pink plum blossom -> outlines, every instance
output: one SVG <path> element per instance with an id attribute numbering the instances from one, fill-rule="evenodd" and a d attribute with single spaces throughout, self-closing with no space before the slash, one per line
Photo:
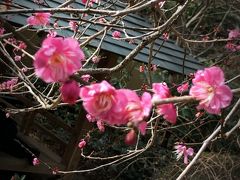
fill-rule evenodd
<path id="1" fill-rule="evenodd" d="M 55 29 L 59 27 L 58 22 L 57 20 L 56 20 L 53 25 L 53 26 Z"/>
<path id="2" fill-rule="evenodd" d="M 24 50 L 28 47 L 27 46 L 23 41 L 16 41 L 13 43 L 17 45 L 18 46 L 14 48 L 14 51 L 18 51 L 20 48 L 20 50 Z"/>
<path id="3" fill-rule="evenodd" d="M 31 15 L 28 19 L 27 17 L 27 23 L 30 25 L 36 26 L 43 25 L 48 25 L 50 21 L 50 18 L 51 14 L 49 13 L 34 13 L 32 17 Z"/>
<path id="4" fill-rule="evenodd" d="M 100 61 L 101 57 L 97 56 L 93 56 L 92 60 L 94 64 L 95 62 L 95 64 L 98 63 Z"/>
<path id="5" fill-rule="evenodd" d="M 236 51 L 239 51 L 240 49 L 240 45 L 238 45 L 235 47 Z"/>
<path id="6" fill-rule="evenodd" d="M 34 64 L 36 75 L 46 82 L 48 83 L 53 82 L 58 82 L 65 81 L 72 75 L 80 69 L 82 65 L 81 63 L 85 58 L 85 56 L 82 50 L 80 49 L 78 41 L 72 38 L 50 37 L 48 37 L 43 41 L 42 46 L 37 52 L 35 55 L 35 59 Z"/>
<path id="7" fill-rule="evenodd" d="M 167 41 L 169 38 L 169 33 L 165 32 L 164 34 L 163 32 L 163 36 L 162 34 L 164 41 Z"/>
<path id="8" fill-rule="evenodd" d="M 180 92 L 180 94 L 188 90 L 189 86 L 189 83 L 187 82 L 179 86 L 178 86 L 177 90 L 179 94 Z"/>
<path id="9" fill-rule="evenodd" d="M 198 109 L 205 109 L 208 113 L 215 114 L 220 114 L 222 108 L 224 108 L 230 105 L 232 98 L 233 95 L 230 88 L 226 85 L 224 83 L 224 74 L 222 70 L 218 67 L 212 66 L 214 67 L 206 68 L 203 70 L 199 70 L 195 73 L 195 77 L 192 81 L 193 85 L 190 90 L 189 94 L 199 100 L 200 102 L 197 108 Z"/>
<path id="10" fill-rule="evenodd" d="M 239 37 L 240 37 L 240 30 L 238 29 L 232 29 L 234 30 L 229 30 L 228 39 L 233 40 L 231 39 L 235 39 Z"/>
<path id="11" fill-rule="evenodd" d="M 57 174 L 59 170 L 58 167 L 54 167 L 53 169 L 52 167 L 52 174 L 55 175 Z"/>
<path id="12" fill-rule="evenodd" d="M 38 158 L 34 158 L 32 162 L 34 166 L 36 166 L 40 164 L 40 162 Z"/>
<path id="13" fill-rule="evenodd" d="M 9 118 L 10 117 L 10 113 L 7 112 L 6 114 L 6 118 Z"/>
<path id="14" fill-rule="evenodd" d="M 14 57 L 15 62 L 16 61 L 20 61 L 21 60 L 21 56 L 17 55 Z"/>
<path id="15" fill-rule="evenodd" d="M 159 0 L 155 2 L 154 5 L 155 8 L 162 8 L 164 6 L 165 2 L 165 0 Z"/>
<path id="16" fill-rule="evenodd" d="M 202 38 L 202 41 L 208 41 L 209 40 L 209 36 L 208 35 L 204 35 Z"/>
<path id="17" fill-rule="evenodd" d="M 12 83 L 12 85 L 14 85 L 18 82 L 18 78 L 17 77 L 10 80 Z"/>
<path id="18" fill-rule="evenodd" d="M 0 84 L 0 91 L 7 90 L 12 90 L 13 86 L 15 86 L 17 84 L 18 80 L 17 78 L 13 78 L 13 79 L 3 82 Z"/>
<path id="19" fill-rule="evenodd" d="M 151 110 L 152 105 L 151 100 L 151 95 L 145 91 L 140 99 L 136 92 L 128 89 L 121 89 L 117 90 L 106 81 L 102 81 L 102 82 L 83 87 L 80 90 L 80 96 L 83 101 L 83 105 L 85 109 L 88 113 L 89 121 L 97 121 L 97 123 L 101 123 L 99 121 L 112 125 L 119 125 L 126 124 L 130 122 L 139 129 L 142 134 L 145 134 L 147 124 L 144 120 L 145 117 L 148 117 Z"/>
<path id="20" fill-rule="evenodd" d="M 148 117 L 151 110 L 152 105 L 151 100 L 151 96 L 149 93 L 145 92 L 143 94 L 140 100 L 139 96 L 135 93 L 137 92 L 127 89 L 120 89 L 119 91 L 123 92 L 123 93 L 127 98 L 127 104 L 124 111 L 125 117 L 127 119 L 128 123 L 129 121 L 134 123 L 137 125 L 146 117 Z"/>
<path id="21" fill-rule="evenodd" d="M 101 83 L 98 83 L 87 86 L 80 88 L 80 92 L 79 94 L 83 101 L 83 105 L 85 109 L 90 115 L 107 123 L 112 125 L 116 124 L 117 125 L 124 124 L 128 123 L 127 122 L 123 117 L 124 114 L 122 113 L 127 103 L 127 99 L 123 92 L 117 90 L 106 81 L 102 81 Z"/>
<path id="22" fill-rule="evenodd" d="M 16 45 L 17 45 L 17 40 L 15 38 L 11 37 L 6 40 L 10 41 L 8 42 L 13 44 Z"/>
<path id="23" fill-rule="evenodd" d="M 151 71 L 155 71 L 153 72 L 157 71 L 157 65 L 156 64 L 152 64 L 151 67 Z"/>
<path id="24" fill-rule="evenodd" d="M 98 19 L 99 24 L 100 23 L 106 23 L 107 22 L 105 18 L 101 17 Z"/>
<path id="25" fill-rule="evenodd" d="M 177 114 L 176 109 L 174 105 L 175 104 L 169 103 L 171 104 L 164 104 L 157 106 L 156 112 L 161 115 L 163 115 L 163 118 L 172 124 L 175 124 L 177 119 Z"/>
<path id="26" fill-rule="evenodd" d="M 48 32 L 47 37 L 56 37 L 57 36 L 57 32 L 52 30 L 49 30 L 49 34 Z"/>
<path id="27" fill-rule="evenodd" d="M 20 70 L 23 72 L 23 73 L 28 71 L 28 68 L 24 67 Z"/>
<path id="28" fill-rule="evenodd" d="M 229 51 L 234 52 L 238 49 L 236 49 L 237 45 L 236 45 L 231 42 L 227 42 L 227 45 L 226 43 L 225 48 Z"/>
<path id="29" fill-rule="evenodd" d="M 162 8 L 166 1 L 160 1 L 158 4 L 160 8 Z"/>
<path id="30" fill-rule="evenodd" d="M 23 50 L 27 48 L 27 46 L 23 41 L 19 41 L 18 48 Z"/>
<path id="31" fill-rule="evenodd" d="M 115 31 L 112 33 L 112 37 L 113 37 L 117 39 L 121 37 L 121 32 L 117 31 Z"/>
<path id="32" fill-rule="evenodd" d="M 136 144 L 137 140 L 137 136 L 136 132 L 132 129 L 132 131 L 131 129 L 125 137 L 125 144 L 129 145 L 133 145 Z"/>
<path id="33" fill-rule="evenodd" d="M 89 122 L 93 122 L 97 121 L 97 119 L 89 114 L 87 114 L 86 117 Z"/>
<path id="34" fill-rule="evenodd" d="M 138 124 L 138 128 L 141 134 L 144 135 L 146 134 L 147 122 L 145 121 L 143 121 Z"/>
<path id="35" fill-rule="evenodd" d="M 153 98 L 158 98 L 163 99 L 161 98 L 166 98 L 170 97 L 170 91 L 166 83 L 164 82 L 162 83 L 153 83 L 152 86 L 153 90 L 155 94 L 154 94 Z"/>
<path id="36" fill-rule="evenodd" d="M 88 6 L 91 6 L 89 7 L 93 6 L 93 3 L 97 3 L 101 0 L 89 0 Z M 82 0 L 82 3 L 85 4 L 87 3 L 87 0 Z"/>
<path id="37" fill-rule="evenodd" d="M 146 67 L 142 65 L 140 66 L 139 67 L 139 72 L 144 72 L 145 68 Z"/>
<path id="38" fill-rule="evenodd" d="M 97 126 L 100 131 L 102 132 L 106 131 L 105 130 L 104 122 L 102 120 L 98 120 L 97 122 Z"/>
<path id="39" fill-rule="evenodd" d="M 89 0 L 88 6 L 91 6 L 89 7 L 93 6 L 93 0 Z M 85 4 L 86 4 L 88 0 L 82 0 L 82 3 Z"/>
<path id="40" fill-rule="evenodd" d="M 144 91 L 146 91 L 148 89 L 148 85 L 144 83 L 141 85 L 141 90 Z"/>
<path id="41" fill-rule="evenodd" d="M 163 115 L 163 118 L 167 121 L 173 124 L 175 124 L 177 119 L 177 114 L 175 106 L 171 103 L 167 104 L 165 104 L 159 105 L 157 106 L 156 111 L 158 114 Z M 152 100 L 159 99 L 169 98 L 171 96 L 170 91 L 166 83 L 153 83 L 152 86 L 154 94 Z"/>
<path id="42" fill-rule="evenodd" d="M 183 155 L 184 157 L 184 164 L 188 164 L 188 156 L 193 156 L 194 152 L 193 148 L 187 148 L 185 145 L 179 144 L 174 147 L 176 149 L 175 152 L 176 156 L 177 154 L 177 160 L 179 160 Z"/>
<path id="43" fill-rule="evenodd" d="M 86 146 L 86 141 L 83 139 L 79 142 L 78 146 L 81 150 L 82 149 Z"/>
<path id="44" fill-rule="evenodd" d="M 72 80 L 73 81 L 68 81 L 64 82 L 64 84 L 60 87 L 61 95 L 63 102 L 71 104 L 75 104 L 77 99 L 79 98 L 79 93 L 80 89 L 78 83 L 76 81 Z"/>
<path id="45" fill-rule="evenodd" d="M 135 44 L 135 40 L 131 38 L 130 40 L 129 38 L 129 44 Z"/>
<path id="46" fill-rule="evenodd" d="M 132 122 L 134 126 L 138 127 L 138 128 L 143 135 L 145 134 L 145 131 L 147 124 L 144 120 L 144 118 L 149 116 L 152 106 L 151 100 L 151 96 L 149 93 L 145 92 L 143 94 L 140 100 L 139 96 L 135 93 L 137 92 L 131 90 L 125 89 L 120 89 L 119 91 L 123 92 L 127 98 L 127 104 L 124 109 L 123 114 L 125 114 L 125 118 L 127 122 Z"/>
<path id="47" fill-rule="evenodd" d="M 70 21 L 69 24 L 69 25 L 71 29 L 71 30 L 76 31 L 78 27 L 78 23 L 74 21 Z"/>
<path id="48" fill-rule="evenodd" d="M 5 31 L 5 29 L 1 27 L 0 30 L 0 35 L 3 35 Z"/>
<path id="49" fill-rule="evenodd" d="M 82 75 L 81 78 L 83 81 L 88 82 L 90 81 L 88 80 L 92 77 L 88 74 L 84 74 L 86 75 Z"/>

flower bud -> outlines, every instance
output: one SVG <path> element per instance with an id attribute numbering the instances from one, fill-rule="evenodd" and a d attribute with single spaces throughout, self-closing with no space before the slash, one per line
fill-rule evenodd
<path id="1" fill-rule="evenodd" d="M 80 141 L 78 145 L 79 148 L 82 149 L 86 146 L 86 141 L 84 139 Z"/>
<path id="2" fill-rule="evenodd" d="M 136 144 L 137 138 L 137 136 L 134 130 L 132 128 L 132 131 L 131 129 L 125 137 L 125 144 L 129 145 L 133 145 Z"/>

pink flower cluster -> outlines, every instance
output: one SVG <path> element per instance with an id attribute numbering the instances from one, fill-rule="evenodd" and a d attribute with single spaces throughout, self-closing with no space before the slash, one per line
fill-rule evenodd
<path id="1" fill-rule="evenodd" d="M 228 39 L 232 40 L 240 37 L 240 30 L 238 29 L 232 29 L 234 30 L 229 30 Z"/>
<path id="2" fill-rule="evenodd" d="M 163 115 L 163 118 L 167 121 L 173 124 L 175 124 L 177 119 L 177 114 L 176 109 L 173 103 L 168 103 L 170 104 L 165 104 L 159 105 L 157 106 L 156 111 L 158 114 Z M 153 100 L 158 99 L 162 99 L 171 97 L 170 91 L 166 83 L 153 83 L 152 86 L 153 91 L 155 94 L 153 96 Z"/>
<path id="3" fill-rule="evenodd" d="M 232 29 L 234 30 L 229 30 L 228 38 L 229 40 L 225 46 L 226 49 L 232 52 L 235 52 L 240 50 L 240 45 L 238 44 L 234 44 L 233 41 L 234 40 L 238 38 L 240 38 L 240 30 L 238 29 Z"/>
<path id="4" fill-rule="evenodd" d="M 231 42 L 227 42 L 227 44 L 225 46 L 226 49 L 231 52 L 235 52 L 240 50 L 240 45 L 237 45 Z"/>
<path id="5" fill-rule="evenodd" d="M 11 42 L 13 44 L 17 46 L 17 47 L 14 48 L 13 52 L 15 56 L 14 55 L 14 60 L 17 61 L 21 61 L 22 57 L 26 56 L 25 55 L 23 52 L 21 55 L 17 55 L 19 54 L 19 50 L 24 50 L 28 47 L 27 46 L 23 41 L 19 41 L 13 38 Z"/>
<path id="6" fill-rule="evenodd" d="M 102 81 L 102 82 L 83 87 L 80 90 L 80 96 L 83 101 L 83 105 L 85 109 L 88 113 L 90 117 L 94 117 L 94 119 L 99 120 L 111 125 L 121 125 L 126 124 L 130 122 L 136 127 L 138 127 L 142 134 L 145 134 L 146 122 L 144 122 L 144 118 L 149 116 L 150 111 L 152 106 L 151 101 L 151 95 L 145 91 L 140 99 L 136 92 L 128 89 L 121 89 L 117 90 L 106 81 Z"/>
<path id="7" fill-rule="evenodd" d="M 68 80 L 70 75 L 72 75 L 80 69 L 82 65 L 81 63 L 85 58 L 85 56 L 82 50 L 80 49 L 78 41 L 72 38 L 50 37 L 48 37 L 43 41 L 42 46 L 37 52 L 35 55 L 35 59 L 34 64 L 36 75 L 46 82 L 48 83 L 53 82 L 64 82 Z"/>
<path id="8" fill-rule="evenodd" d="M 72 38 L 65 38 L 48 36 L 43 42 L 41 48 L 36 52 L 35 57 L 34 66 L 36 75 L 46 82 L 48 83 L 53 82 L 58 82 L 62 83 L 60 90 L 62 97 L 63 102 L 71 104 L 75 103 L 79 96 L 79 86 L 77 82 L 73 80 L 70 80 L 70 76 L 79 70 L 82 66 L 82 61 L 86 58 L 83 52 L 80 48 L 78 41 Z"/>
<path id="9" fill-rule="evenodd" d="M 157 71 L 157 65 L 155 64 L 151 64 L 150 70 L 154 72 Z M 144 72 L 145 70 L 145 68 L 148 68 L 144 65 L 140 65 L 139 68 L 139 72 Z"/>
<path id="10" fill-rule="evenodd" d="M 177 89 L 178 93 L 182 94 L 183 92 L 187 91 L 189 87 L 189 83 L 187 82 L 179 86 L 178 87 Z"/>
<path id="11" fill-rule="evenodd" d="M 30 25 L 34 26 L 47 25 L 50 23 L 50 18 L 51 14 L 49 13 L 34 13 L 32 17 L 31 15 L 28 19 L 27 17 L 27 23 Z"/>
<path id="12" fill-rule="evenodd" d="M 89 0 L 89 1 L 88 6 L 92 7 L 93 5 L 93 3 L 97 3 L 101 0 Z M 88 2 L 88 0 L 82 0 L 82 3 L 85 4 Z"/>
<path id="13" fill-rule="evenodd" d="M 13 86 L 15 86 L 17 84 L 18 80 L 17 78 L 13 78 L 13 79 L 6 81 L 0 84 L 0 91 L 8 90 L 12 90 Z"/>
<path id="14" fill-rule="evenodd" d="M 184 164 L 188 164 L 188 156 L 193 156 L 194 152 L 195 151 L 191 148 L 187 148 L 185 145 L 179 144 L 174 147 L 176 149 L 175 152 L 177 156 L 177 160 L 179 160 L 183 155 L 184 157 Z"/>
<path id="15" fill-rule="evenodd" d="M 78 27 L 78 23 L 74 21 L 70 21 L 69 24 L 71 30 L 76 31 Z"/>
<path id="16" fill-rule="evenodd" d="M 13 50 L 13 52 L 16 56 L 16 52 L 18 52 L 20 50 L 24 50 L 28 47 L 27 46 L 24 42 L 20 40 L 16 40 L 16 39 L 12 37 L 7 39 L 8 40 L 10 44 L 12 44 L 16 46 Z M 23 54 L 20 56 L 24 56 L 24 54 Z"/>
<path id="17" fill-rule="evenodd" d="M 200 102 L 197 108 L 200 109 L 205 109 L 208 113 L 215 114 L 220 114 L 222 108 L 224 108 L 230 105 L 232 98 L 233 95 L 230 88 L 226 85 L 224 83 L 224 74 L 222 70 L 218 67 L 209 67 L 211 68 L 206 68 L 203 70 L 199 70 L 195 73 L 195 77 L 192 81 L 193 85 L 190 90 L 190 95 L 194 97 L 198 100 L 200 101 Z"/>
<path id="18" fill-rule="evenodd" d="M 18 41 L 19 45 L 18 43 L 18 48 L 22 50 L 24 50 L 28 47 L 27 46 L 23 41 Z"/>
<path id="19" fill-rule="evenodd" d="M 115 31 L 112 33 L 112 37 L 117 38 L 115 39 L 121 38 L 121 32 L 119 31 Z"/>

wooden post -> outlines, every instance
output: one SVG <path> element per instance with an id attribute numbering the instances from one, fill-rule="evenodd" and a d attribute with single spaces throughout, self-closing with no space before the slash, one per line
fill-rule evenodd
<path id="1" fill-rule="evenodd" d="M 93 124 L 88 122 L 86 119 L 86 114 L 85 109 L 84 111 L 83 108 L 80 111 L 79 116 L 77 120 L 75 128 L 74 128 L 72 137 L 69 143 L 66 148 L 63 158 L 64 163 L 66 163 L 66 170 L 74 170 L 76 169 L 81 158 L 81 151 L 78 146 L 79 141 L 84 138 L 87 133 L 93 126 Z M 107 56 L 107 58 L 102 60 L 98 65 L 98 68 L 104 67 L 107 68 L 113 67 L 117 62 L 117 55 L 109 52 L 104 52 L 104 56 Z M 94 77 L 99 81 L 100 81 L 104 79 L 111 79 L 105 74 L 101 74 Z M 72 179 L 74 175 L 72 174 L 68 174 L 63 177 L 63 180 L 70 180 Z"/>
<path id="2" fill-rule="evenodd" d="M 66 163 L 66 170 L 72 170 L 76 169 L 81 158 L 81 151 L 78 146 L 79 141 L 84 138 L 87 133 L 93 126 L 93 124 L 88 122 L 86 119 L 86 112 L 82 109 L 81 109 L 77 120 L 76 125 L 73 131 L 72 137 L 69 143 L 66 148 L 63 158 L 64 163 Z M 68 174 L 63 177 L 64 180 L 69 180 L 73 178 L 73 174 Z"/>

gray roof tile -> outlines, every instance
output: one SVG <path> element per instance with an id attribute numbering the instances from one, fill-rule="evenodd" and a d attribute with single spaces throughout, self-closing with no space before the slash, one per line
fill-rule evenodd
<path id="1" fill-rule="evenodd" d="M 159 67 L 175 72 L 182 73 L 183 69 L 182 65 L 184 60 L 184 70 L 185 74 L 188 74 L 197 70 L 203 68 L 202 64 L 192 57 L 187 55 L 185 60 L 184 58 L 184 50 L 178 46 L 172 40 L 168 40 L 170 41 L 165 42 L 159 51 L 154 58 L 153 63 L 158 65 Z M 119 41 L 112 38 L 111 33 L 113 31 L 109 31 L 106 36 L 103 43 L 101 49 L 109 51 L 121 55 L 125 56 L 137 45 L 132 45 L 125 41 Z M 123 18 L 123 22 L 130 27 L 142 28 L 151 27 L 151 24 L 147 22 L 147 20 L 135 14 L 130 14 Z M 149 46 L 146 46 L 134 59 L 141 62 L 147 63 L 148 56 L 149 52 Z M 40 6 L 30 0 L 23 0 L 19 1 L 15 0 L 14 3 L 18 4 L 26 8 L 39 8 Z M 27 14 L 16 14 L 9 20 L 19 24 L 26 24 Z M 85 35 L 91 35 L 101 29 L 101 25 L 91 25 L 85 33 Z M 65 1 L 61 0 L 46 0 L 46 1 L 50 7 L 56 7 Z M 70 36 L 74 33 L 70 30 L 66 29 L 57 32 L 60 35 L 66 36 Z M 142 35 L 143 31 L 142 32 L 138 30 L 135 31 L 127 29 L 127 33 L 131 36 L 135 36 Z M 160 38 L 155 41 L 154 49 L 157 50 L 162 43 L 164 39 Z M 81 4 L 81 0 L 77 0 L 72 6 L 75 8 L 83 8 L 85 7 Z M 98 37 L 88 44 L 95 47 L 99 44 L 100 37 Z M 61 26 L 67 26 L 68 22 L 64 20 L 59 20 L 58 23 Z M 111 9 L 122 9 L 125 7 L 118 3 Z M 69 17 L 69 15 L 61 13 L 55 13 L 54 16 Z M 54 22 L 54 18 L 52 18 L 52 22 Z"/>

